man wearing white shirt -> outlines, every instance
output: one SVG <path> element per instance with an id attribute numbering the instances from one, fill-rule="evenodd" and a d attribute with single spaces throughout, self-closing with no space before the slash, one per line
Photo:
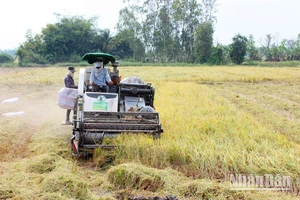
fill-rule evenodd
<path id="1" fill-rule="evenodd" d="M 94 92 L 108 92 L 108 87 L 106 83 L 106 82 L 110 85 L 112 85 L 114 83 L 112 82 L 107 69 L 102 66 L 104 65 L 100 62 L 95 62 L 94 64 L 95 68 L 92 71 L 90 77 L 90 82 L 92 86 L 93 89 L 91 90 Z"/>

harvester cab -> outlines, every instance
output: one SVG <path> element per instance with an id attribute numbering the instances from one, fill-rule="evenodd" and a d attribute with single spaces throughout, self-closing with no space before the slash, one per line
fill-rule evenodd
<path id="1" fill-rule="evenodd" d="M 87 53 L 81 58 L 91 64 L 98 62 L 102 62 L 106 67 L 110 62 L 113 70 L 109 72 L 113 85 L 109 85 L 109 92 L 92 92 L 91 86 L 89 81 L 91 72 L 94 67 L 81 68 L 79 73 L 78 90 L 78 95 L 75 101 L 75 105 L 77 112 L 74 116 L 73 122 L 71 144 L 72 150 L 72 154 L 76 156 L 88 153 L 92 153 L 95 148 L 112 148 L 115 146 L 109 145 L 105 145 L 104 141 L 106 137 L 114 137 L 120 134 L 127 133 L 142 133 L 151 135 L 155 138 L 159 138 L 163 130 L 161 125 L 159 113 L 154 110 L 154 100 L 155 90 L 151 83 L 145 83 L 141 78 L 133 76 L 120 81 L 120 77 L 118 68 L 119 64 L 112 55 L 101 53 Z"/>

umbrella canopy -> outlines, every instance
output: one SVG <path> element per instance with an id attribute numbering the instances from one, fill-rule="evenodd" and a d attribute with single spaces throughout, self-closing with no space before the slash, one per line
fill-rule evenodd
<path id="1" fill-rule="evenodd" d="M 82 60 L 86 60 L 89 64 L 92 64 L 98 61 L 99 62 L 103 62 L 104 65 L 108 64 L 109 62 L 114 63 L 116 60 L 114 56 L 110 54 L 104 53 L 86 53 L 82 58 Z"/>

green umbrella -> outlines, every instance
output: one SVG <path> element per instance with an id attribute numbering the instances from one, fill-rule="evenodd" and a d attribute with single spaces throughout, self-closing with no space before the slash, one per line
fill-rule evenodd
<path id="1" fill-rule="evenodd" d="M 103 62 L 104 65 L 108 64 L 109 62 L 114 63 L 116 60 L 114 56 L 110 54 L 104 53 L 86 53 L 82 58 L 82 60 L 88 60 L 86 61 L 90 64 L 92 64 L 98 61 L 101 62 Z"/>

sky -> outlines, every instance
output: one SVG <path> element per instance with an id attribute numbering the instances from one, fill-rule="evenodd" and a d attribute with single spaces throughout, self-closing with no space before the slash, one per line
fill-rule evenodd
<path id="1" fill-rule="evenodd" d="M 42 28 L 46 27 L 47 24 L 58 22 L 54 14 L 55 12 L 63 15 L 82 16 L 89 18 L 94 16 L 98 17 L 98 27 L 102 29 L 106 28 L 110 29 L 112 33 L 117 33 L 115 28 L 119 15 L 119 10 L 125 6 L 122 0 L 66 0 L 53 0 L 49 1 L 33 0 L 16 0 L 12 1 L 1 1 L 0 14 L 0 50 L 11 49 L 16 48 L 26 40 L 25 36 L 28 29 L 31 29 L 33 33 L 41 33 Z M 253 34 L 257 45 L 264 44 L 265 34 L 273 34 L 279 42 L 283 39 L 296 39 L 300 31 L 300 0 L 217 0 L 217 8 L 218 12 L 216 13 L 217 21 L 215 25 L 214 42 L 226 45 L 230 44 L 234 36 L 239 34 L 246 36 Z"/>
<path id="2" fill-rule="evenodd" d="M 0 50 L 17 48 L 20 44 L 25 42 L 26 40 L 25 36 L 28 29 L 31 29 L 34 34 L 40 34 L 43 28 L 45 28 L 47 24 L 53 24 L 58 22 L 54 13 L 58 13 L 63 15 L 78 16 L 82 16 L 88 19 L 95 16 L 98 17 L 98 26 L 102 29 L 108 28 L 114 33 L 116 33 L 115 27 L 119 16 L 119 12 L 125 5 L 122 0 L 52 0 L 48 1 L 40 0 L 7 0 L 1 1 L 0 8 Z"/>
<path id="3" fill-rule="evenodd" d="M 266 34 L 270 34 L 276 38 L 279 42 L 283 39 L 297 39 L 298 35 L 300 32 L 300 0 L 217 0 L 218 5 L 217 20 L 215 27 L 214 41 L 227 45 L 231 43 L 234 36 L 239 33 L 247 37 L 251 34 L 253 35 L 256 41 L 256 45 L 264 44 L 265 40 Z"/>

